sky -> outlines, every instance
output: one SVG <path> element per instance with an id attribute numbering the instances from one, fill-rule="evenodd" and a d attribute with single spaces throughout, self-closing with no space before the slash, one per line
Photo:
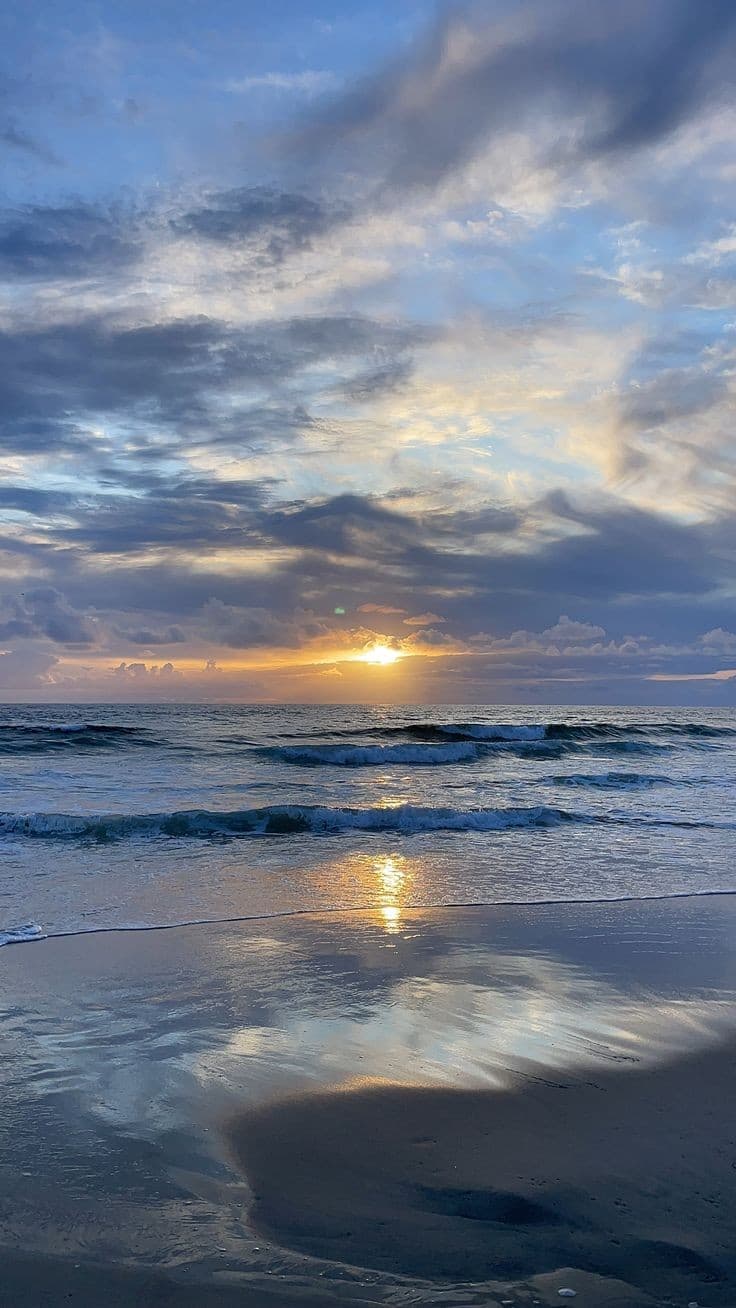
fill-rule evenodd
<path id="1" fill-rule="evenodd" d="M 0 14 L 0 280 L 0 698 L 10 701 L 224 701 L 650 704 L 736 704 L 736 447 L 732 430 L 736 384 L 736 4 L 722 0 L 489 0 L 473 3 L 260 0 L 15 0 Z"/>

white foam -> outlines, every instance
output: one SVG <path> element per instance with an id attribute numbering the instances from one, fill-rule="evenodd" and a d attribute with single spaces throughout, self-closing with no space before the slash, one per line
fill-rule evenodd
<path id="1" fill-rule="evenodd" d="M 0 930 L 0 946 L 27 942 L 45 938 L 46 934 L 40 925 L 31 922 L 25 924 Z"/>
<path id="2" fill-rule="evenodd" d="M 307 833 L 322 834 L 349 830 L 366 831 L 393 831 L 407 834 L 437 831 L 499 831 L 517 828 L 559 825 L 564 822 L 589 820 L 559 809 L 544 806 L 470 809 L 438 808 L 405 804 L 393 807 L 369 808 L 282 805 L 234 811 L 194 810 L 165 813 L 92 815 L 82 816 L 48 813 L 13 814 L 0 812 L 0 834 L 41 838 L 85 837 L 100 840 L 139 836 L 202 837 L 217 834 L 236 836 L 284 836 Z"/>
<path id="3" fill-rule="evenodd" d="M 494 831 L 539 826 L 554 826 L 571 819 L 570 815 L 562 810 L 541 806 L 518 808 L 462 810 L 402 805 L 376 809 L 288 808 L 280 811 L 286 816 L 305 820 L 309 830 L 316 832 L 334 830 L 395 831 L 405 833 L 417 833 L 437 831 Z"/>
<path id="4" fill-rule="evenodd" d="M 456 734 L 465 738 L 469 737 L 482 741 L 532 741 L 544 739 L 548 728 L 544 725 L 515 725 L 497 724 L 491 725 L 470 723 L 453 725 L 445 725 L 441 727 L 442 732 L 451 735 Z"/>

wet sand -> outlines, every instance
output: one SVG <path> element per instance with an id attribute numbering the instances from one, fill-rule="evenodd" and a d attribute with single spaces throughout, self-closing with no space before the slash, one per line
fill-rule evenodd
<path id="1" fill-rule="evenodd" d="M 313 1256 L 425 1278 L 452 1281 L 521 1280 L 565 1266 L 624 1280 L 637 1290 L 681 1302 L 695 1297 L 705 1304 L 736 1303 L 736 1119 L 736 1049 L 731 1046 L 654 1069 L 547 1082 L 521 1079 L 511 1089 L 483 1091 L 360 1084 L 342 1091 L 295 1096 L 236 1117 L 229 1126 L 233 1151 L 254 1190 L 251 1223 L 264 1238 Z"/>
<path id="2" fill-rule="evenodd" d="M 354 1308 L 372 1308 L 385 1303 L 436 1304 L 451 1308 L 500 1308 L 511 1303 L 516 1308 L 530 1308 L 534 1305 L 551 1308 L 564 1302 L 558 1295 L 558 1286 L 577 1287 L 576 1301 L 590 1308 L 658 1308 L 664 1301 L 639 1294 L 625 1283 L 567 1268 L 550 1277 L 539 1277 L 510 1291 L 506 1286 L 487 1286 L 476 1296 L 471 1286 L 459 1289 L 457 1297 L 442 1295 L 436 1298 L 425 1293 L 427 1287 L 402 1288 L 397 1295 L 364 1291 L 359 1285 L 343 1284 L 328 1290 L 306 1285 L 297 1288 L 280 1283 L 268 1289 L 241 1281 L 230 1286 L 199 1281 L 188 1285 L 179 1278 L 106 1264 L 71 1265 L 65 1260 L 3 1253 L 0 1301 L 4 1308 L 55 1308 L 70 1304 L 77 1308 L 172 1308 L 338 1308 L 339 1304 Z"/>
<path id="3" fill-rule="evenodd" d="M 15 1308 L 20 1305 L 36 1308 L 57 1308 L 61 1305 L 70 1305 L 74 1308 L 173 1308 L 335 1308 L 345 1298 L 314 1289 L 302 1288 L 298 1290 L 278 1285 L 271 1290 L 253 1286 L 208 1284 L 200 1281 L 187 1285 L 182 1279 L 133 1268 L 125 1269 L 108 1263 L 75 1265 L 67 1260 L 24 1256 L 3 1250 L 0 1290 L 0 1304 L 5 1308 Z M 351 1296 L 348 1302 L 358 1306 L 376 1302 Z"/>
<path id="4" fill-rule="evenodd" d="M 330 1308 L 337 1304 L 480 1308 L 560 1304 L 559 1288 L 573 1288 L 580 1308 L 628 1308 L 696 1302 L 703 1308 L 734 1308 L 736 1297 L 736 897 L 643 904 L 411 911 L 397 918 L 355 914 L 51 940 L 0 950 L 0 1029 L 4 1075 L 0 1085 L 0 1305 L 10 1308 L 175 1305 L 179 1308 Z"/>

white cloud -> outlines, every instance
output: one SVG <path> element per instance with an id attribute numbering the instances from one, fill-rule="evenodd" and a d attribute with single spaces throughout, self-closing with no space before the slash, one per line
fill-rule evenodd
<path id="1" fill-rule="evenodd" d="M 315 95 L 336 88 L 340 80 L 335 73 L 325 70 L 303 70 L 292 72 L 281 72 L 273 71 L 231 80 L 226 83 L 226 91 L 237 94 L 260 88 L 311 95 Z"/>

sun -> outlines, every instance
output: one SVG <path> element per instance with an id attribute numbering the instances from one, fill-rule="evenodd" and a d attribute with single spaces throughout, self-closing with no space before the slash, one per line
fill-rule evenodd
<path id="1" fill-rule="evenodd" d="M 378 643 L 371 646 L 360 654 L 359 658 L 363 661 L 373 664 L 387 666 L 396 663 L 401 657 L 401 652 L 383 643 Z"/>

